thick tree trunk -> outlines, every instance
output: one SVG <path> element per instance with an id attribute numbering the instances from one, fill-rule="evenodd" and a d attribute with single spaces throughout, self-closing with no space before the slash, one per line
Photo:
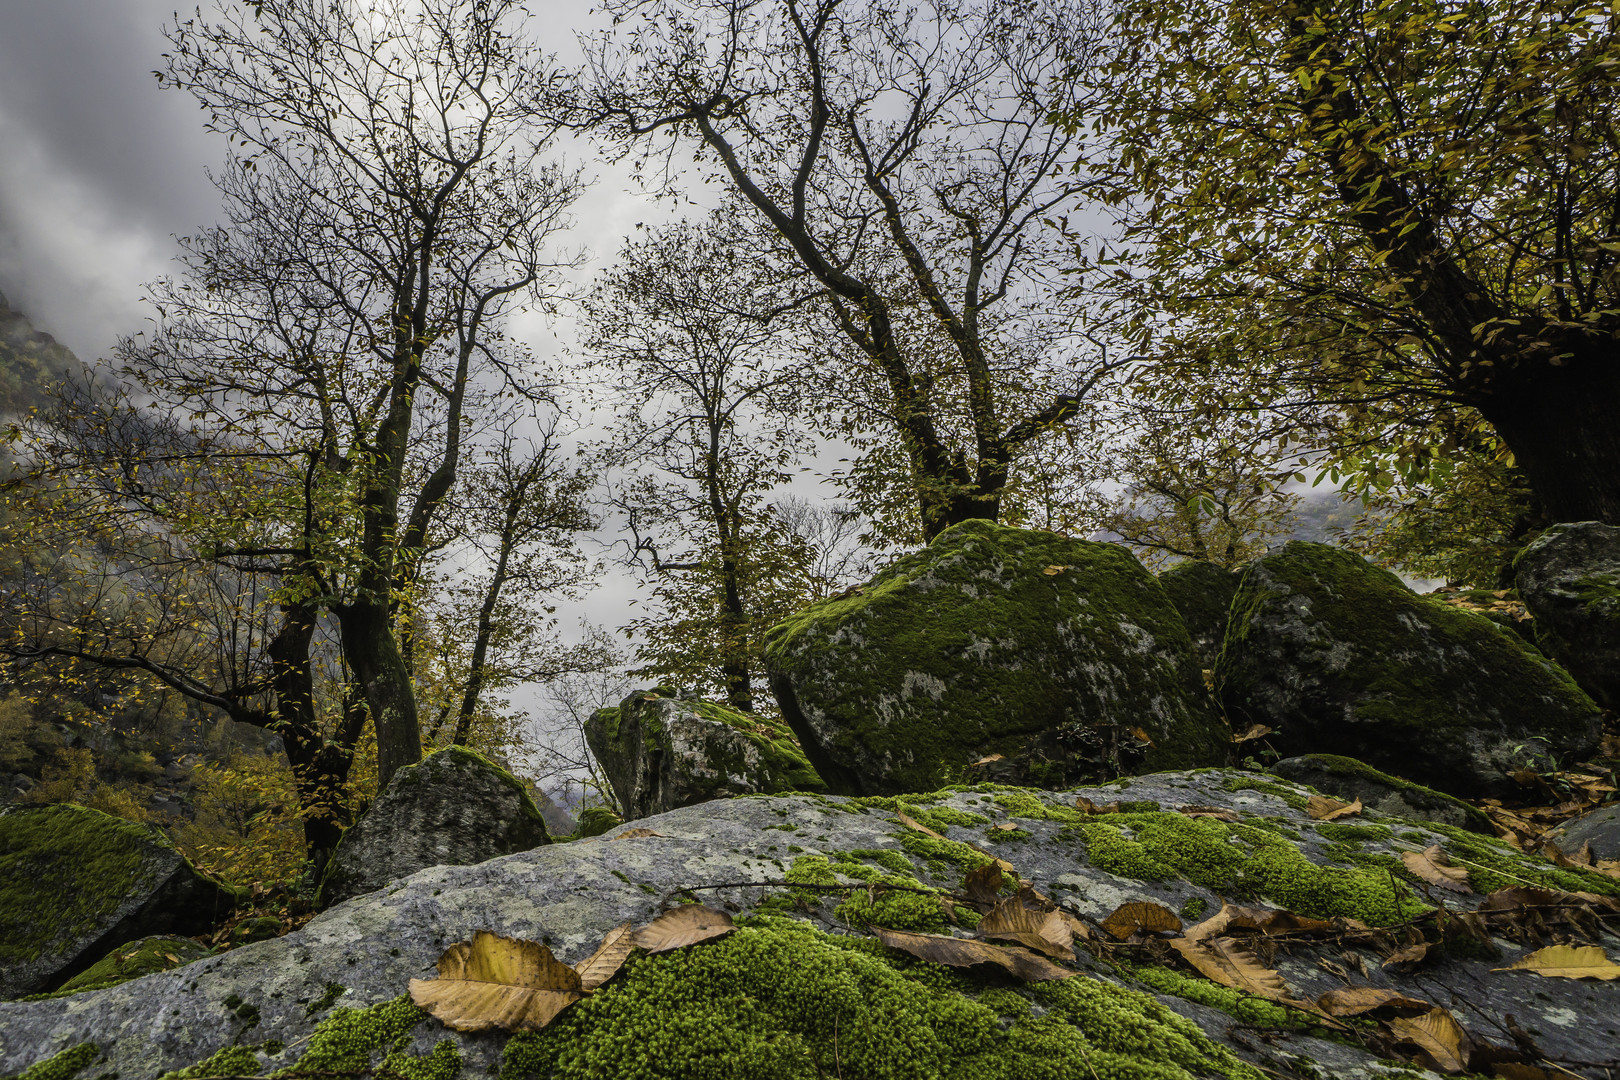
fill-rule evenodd
<path id="1" fill-rule="evenodd" d="M 352 743 L 345 755 L 340 747 L 328 747 L 321 731 L 315 701 L 310 651 L 318 610 L 312 605 L 283 606 L 281 629 L 268 645 L 276 703 L 274 717 L 266 727 L 280 736 L 293 772 L 303 810 L 305 839 L 310 856 L 319 867 L 335 847 L 343 827 L 341 786 L 347 775 L 347 758 L 352 756 Z"/>
<path id="2" fill-rule="evenodd" d="M 364 695 L 378 737 L 379 792 L 398 769 L 421 760 L 421 741 L 416 699 L 410 673 L 401 654 L 392 627 L 390 605 L 385 601 L 357 600 L 337 610 L 345 657 Z"/>
<path id="3" fill-rule="evenodd" d="M 1620 406 L 1620 343 L 1591 336 L 1563 344 L 1570 354 L 1557 365 L 1540 356 L 1522 359 L 1513 365 L 1502 364 L 1477 398 L 1478 409 L 1513 452 L 1516 461 L 1551 522 L 1594 520 L 1620 526 L 1620 424 L 1615 415 Z"/>

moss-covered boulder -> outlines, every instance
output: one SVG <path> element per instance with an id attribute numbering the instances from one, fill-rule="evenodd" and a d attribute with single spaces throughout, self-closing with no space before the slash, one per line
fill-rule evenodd
<path id="1" fill-rule="evenodd" d="M 900 559 L 864 585 L 810 607 L 767 632 L 765 657 L 772 690 L 818 771 L 835 792 L 879 794 L 928 789 L 959 781 L 975 761 L 1001 754 L 1002 778 L 1059 785 L 1098 775 L 1214 764 L 1225 759 L 1228 735 L 1203 685 L 1185 626 L 1160 585 L 1124 547 L 1011 528 L 980 520 L 952 526 L 921 551 Z"/>
<path id="2" fill-rule="evenodd" d="M 1160 573 L 1158 579 L 1186 626 L 1201 669 L 1213 669 L 1223 641 L 1231 601 L 1237 590 L 1240 574 L 1206 561 L 1185 561 Z"/>
<path id="3" fill-rule="evenodd" d="M 551 843 L 541 814 L 521 782 L 484 756 L 462 747 L 452 747 L 433 753 L 414 766 L 400 769 L 365 814 L 343 835 L 329 863 L 320 887 L 320 904 L 329 905 L 378 888 L 423 869 L 438 865 L 467 865 Z"/>
<path id="4" fill-rule="evenodd" d="M 1216 691 L 1234 725 L 1258 723 L 1274 728 L 1270 743 L 1284 755 L 1323 753 L 1344 755 L 1462 797 L 1512 793 L 1511 772 L 1529 765 L 1578 759 L 1597 746 L 1600 711 L 1566 673 L 1512 633 L 1477 614 L 1412 593 L 1396 576 L 1345 550 L 1296 540 L 1252 563 L 1242 579 L 1215 674 Z"/>
<path id="5" fill-rule="evenodd" d="M 1526 547 L 1515 562 L 1517 584 L 1525 604 L 1533 618 L 1538 646 L 1567 670 L 1582 688 L 1607 709 L 1620 708 L 1620 528 L 1593 521 L 1556 525 Z"/>
<path id="6" fill-rule="evenodd" d="M 196 934 L 208 930 L 234 906 L 235 894 L 197 872 L 158 829 L 75 805 L 63 804 L 0 810 L 0 998 L 52 990 L 102 957 L 113 947 L 147 935 L 163 933 Z"/>
<path id="7" fill-rule="evenodd" d="M 155 972 L 171 970 L 211 955 L 212 949 L 190 938 L 171 935 L 154 935 L 115 947 L 94 964 L 60 986 L 60 993 L 76 993 L 120 984 Z"/>
<path id="8" fill-rule="evenodd" d="M 789 791 L 823 791 L 826 787 L 808 761 L 793 732 L 780 719 L 755 716 L 692 697 L 682 697 L 666 686 L 630 694 L 619 706 L 599 709 L 586 724 L 586 740 L 629 818 L 638 818 L 718 798 Z"/>
<path id="9" fill-rule="evenodd" d="M 1346 801 L 1359 800 L 1365 807 L 1393 816 L 1448 825 L 1487 835 L 1495 835 L 1490 818 L 1479 809 L 1452 796 L 1381 771 L 1355 759 L 1331 754 L 1308 754 L 1281 760 L 1270 766 L 1268 771 Z"/>

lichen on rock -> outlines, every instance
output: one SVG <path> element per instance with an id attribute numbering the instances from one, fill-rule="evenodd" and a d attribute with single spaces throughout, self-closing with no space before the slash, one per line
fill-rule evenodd
<path id="1" fill-rule="evenodd" d="M 942 532 L 926 549 L 898 560 L 864 585 L 809 607 L 767 632 L 765 658 L 772 689 L 818 771 L 833 791 L 861 795 L 931 790 L 960 781 L 975 762 L 998 755 L 1007 779 L 1053 786 L 1124 772 L 1214 764 L 1224 759 L 1227 734 L 1205 691 L 1183 622 L 1158 583 L 1124 547 L 970 520 Z"/>
<path id="2" fill-rule="evenodd" d="M 377 888 L 429 866 L 471 864 L 550 843 L 542 815 L 519 780 L 483 756 L 464 747 L 453 746 L 426 756 L 419 764 L 398 770 L 382 793 L 357 823 L 345 831 L 327 867 L 320 889 L 320 903 L 328 905 Z"/>
<path id="3" fill-rule="evenodd" d="M 1415 777 L 1442 791 L 1466 797 L 1512 793 L 1511 772 L 1527 766 L 1577 759 L 1597 746 L 1600 711 L 1563 670 L 1507 630 L 1476 614 L 1413 593 L 1394 575 L 1345 550 L 1296 540 L 1250 564 L 1240 585 L 1214 677 L 1217 694 L 1235 726 L 1259 723 L 1274 729 L 1268 740 L 1283 755 L 1326 753 L 1353 757 L 1379 769 Z"/>
<path id="4" fill-rule="evenodd" d="M 1231 602 L 1237 590 L 1241 574 L 1209 562 L 1188 560 L 1166 569 L 1157 578 L 1186 626 L 1201 669 L 1212 669 L 1218 656 L 1224 637 Z"/>
<path id="5" fill-rule="evenodd" d="M 638 818 L 721 797 L 825 790 L 825 785 L 810 765 L 794 734 L 780 718 L 744 713 L 663 687 L 631 693 L 620 705 L 597 710 L 585 726 L 586 740 L 629 817 Z"/>
<path id="6" fill-rule="evenodd" d="M 1534 620 L 1537 642 L 1541 649 L 1565 667 L 1580 686 L 1605 708 L 1620 708 L 1620 527 L 1593 521 L 1555 525 L 1527 546 L 1514 562 L 1518 588 Z"/>

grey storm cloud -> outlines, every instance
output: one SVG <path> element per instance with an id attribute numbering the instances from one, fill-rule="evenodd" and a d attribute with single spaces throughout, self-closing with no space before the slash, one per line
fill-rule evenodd
<path id="1" fill-rule="evenodd" d="M 174 251 L 173 237 L 215 216 L 218 200 L 204 173 L 205 166 L 225 160 L 225 143 L 203 131 L 201 114 L 189 97 L 160 88 L 153 74 L 166 44 L 159 29 L 173 15 L 173 0 L 0 0 L 0 287 L 12 304 L 87 359 L 103 355 L 119 334 L 140 329 L 140 283 L 166 271 Z"/>

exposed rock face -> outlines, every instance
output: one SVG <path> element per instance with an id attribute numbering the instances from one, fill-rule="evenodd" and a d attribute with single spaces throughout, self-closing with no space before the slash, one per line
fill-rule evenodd
<path id="1" fill-rule="evenodd" d="M 100 959 L 110 948 L 147 935 L 161 933 L 198 934 L 208 929 L 235 904 L 235 895 L 197 872 L 159 830 L 72 804 L 0 809 L 0 997 L 7 998 L 50 990 Z"/>
<path id="2" fill-rule="evenodd" d="M 1537 642 L 1541 649 L 1567 669 L 1581 687 L 1606 708 L 1620 708 L 1620 528 L 1594 521 L 1556 525 L 1526 547 L 1515 563 L 1518 588 L 1534 620 Z"/>
<path id="3" fill-rule="evenodd" d="M 1557 842 L 1564 851 L 1571 852 L 1577 851 L 1589 843 L 1595 858 L 1606 860 L 1620 859 L 1620 805 L 1610 805 L 1584 815 L 1568 823 L 1560 830 Z"/>
<path id="4" fill-rule="evenodd" d="M 669 687 L 633 692 L 617 707 L 599 709 L 586 724 L 585 733 L 590 749 L 604 770 L 628 818 L 643 817 L 717 798 L 751 794 L 826 790 L 791 731 L 780 720 L 751 716 L 711 702 L 677 696 Z"/>
<path id="5" fill-rule="evenodd" d="M 1158 583 L 1124 547 L 970 521 L 945 530 L 925 550 L 906 556 L 848 594 L 815 604 L 766 633 L 766 667 L 784 715 L 830 789 L 855 795 L 932 789 L 960 780 L 974 761 L 1001 754 L 1004 770 L 994 778 L 1059 786 L 1081 778 L 1224 762 L 1228 735 L 1205 690 L 1183 622 Z"/>
<path id="6" fill-rule="evenodd" d="M 1579 759 L 1597 746 L 1599 709 L 1564 672 L 1512 633 L 1473 613 L 1414 594 L 1393 575 L 1346 551 L 1321 544 L 1292 542 L 1253 563 L 1242 580 L 1215 675 L 1217 692 L 1234 724 L 1262 723 L 1276 730 L 1269 740 L 1282 754 L 1328 753 L 1346 755 L 1463 797 L 1512 793 L 1511 771 L 1531 763 Z"/>
<path id="7" fill-rule="evenodd" d="M 551 842 L 541 815 L 519 780 L 480 755 L 459 746 L 433 753 L 414 766 L 399 770 L 367 812 L 344 834 L 334 852 L 321 885 L 320 901 L 325 906 L 378 888 L 424 868 L 439 865 L 469 865 Z"/>
<path id="8" fill-rule="evenodd" d="M 888 801 L 792 796 L 722 800 L 631 823 L 659 835 L 551 845 L 473 866 L 438 866 L 327 911 L 299 931 L 115 987 L 51 1001 L 0 1004 L 0 1075 L 12 1075 L 49 1056 L 92 1042 L 84 1074 L 150 1078 L 228 1051 L 213 1072 L 247 1076 L 283 1067 L 358 1073 L 398 1050 L 391 1071 L 446 1080 L 491 1075 L 550 1078 L 809 1080 L 817 1075 L 899 1078 L 1098 1075 L 1128 1080 L 1225 1077 L 1264 1080 L 1243 1058 L 1282 1076 L 1411 1078 L 1366 1049 L 1313 1037 L 1295 1013 L 1202 979 L 1170 955 L 1134 948 L 1128 969 L 1076 956 L 1077 975 L 1060 983 L 1019 984 L 897 959 L 868 937 L 866 924 L 957 935 L 932 897 L 867 889 L 868 881 L 961 892 L 965 872 L 989 860 L 970 843 L 1011 861 L 1018 875 L 1074 915 L 1099 920 L 1127 901 L 1152 900 L 1195 918 L 1216 912 L 1223 896 L 1321 918 L 1346 915 L 1383 927 L 1423 913 L 1430 904 L 1397 859 L 1401 851 L 1436 843 L 1468 863 L 1473 893 L 1446 896 L 1453 911 L 1478 907 L 1487 891 L 1520 882 L 1613 895 L 1620 885 L 1594 873 L 1561 868 L 1468 832 L 1374 815 L 1331 823 L 1309 821 L 1303 788 L 1264 775 L 1214 771 L 1160 774 L 1077 792 L 970 790 Z M 621 920 L 648 921 L 666 896 L 694 887 L 705 902 L 765 917 L 716 942 L 654 957 L 638 956 L 611 982 L 539 1033 L 455 1034 L 401 1000 L 411 978 L 431 978 L 442 950 L 480 929 L 548 943 L 563 963 L 579 962 Z M 1508 1012 L 1550 1058 L 1601 1062 L 1620 1040 L 1615 984 L 1495 972 L 1535 945 L 1504 940 L 1501 957 L 1438 950 L 1421 972 L 1344 963 L 1339 935 L 1297 937 L 1272 960 L 1298 999 L 1346 985 L 1384 987 L 1449 1006 L 1477 1039 L 1499 1043 Z M 777 884 L 702 889 L 703 885 L 788 878 L 804 883 L 847 882 L 845 893 L 794 896 Z M 1074 809 L 1076 796 L 1123 804 L 1123 814 L 1091 815 Z M 1180 806 L 1227 808 L 1238 822 L 1182 815 Z M 901 825 L 898 809 L 948 838 L 937 840 Z"/>
<path id="9" fill-rule="evenodd" d="M 1488 835 L 1496 835 L 1489 818 L 1482 811 L 1449 795 L 1390 775 L 1354 759 L 1330 754 L 1311 754 L 1281 760 L 1270 766 L 1268 771 L 1346 801 L 1359 799 L 1364 806 L 1388 815 L 1449 825 Z"/>
<path id="10" fill-rule="evenodd" d="M 1240 574 L 1208 562 L 1186 561 L 1164 571 L 1157 577 L 1186 626 L 1201 669 L 1214 668 L 1223 640 L 1231 601 L 1237 590 Z"/>

